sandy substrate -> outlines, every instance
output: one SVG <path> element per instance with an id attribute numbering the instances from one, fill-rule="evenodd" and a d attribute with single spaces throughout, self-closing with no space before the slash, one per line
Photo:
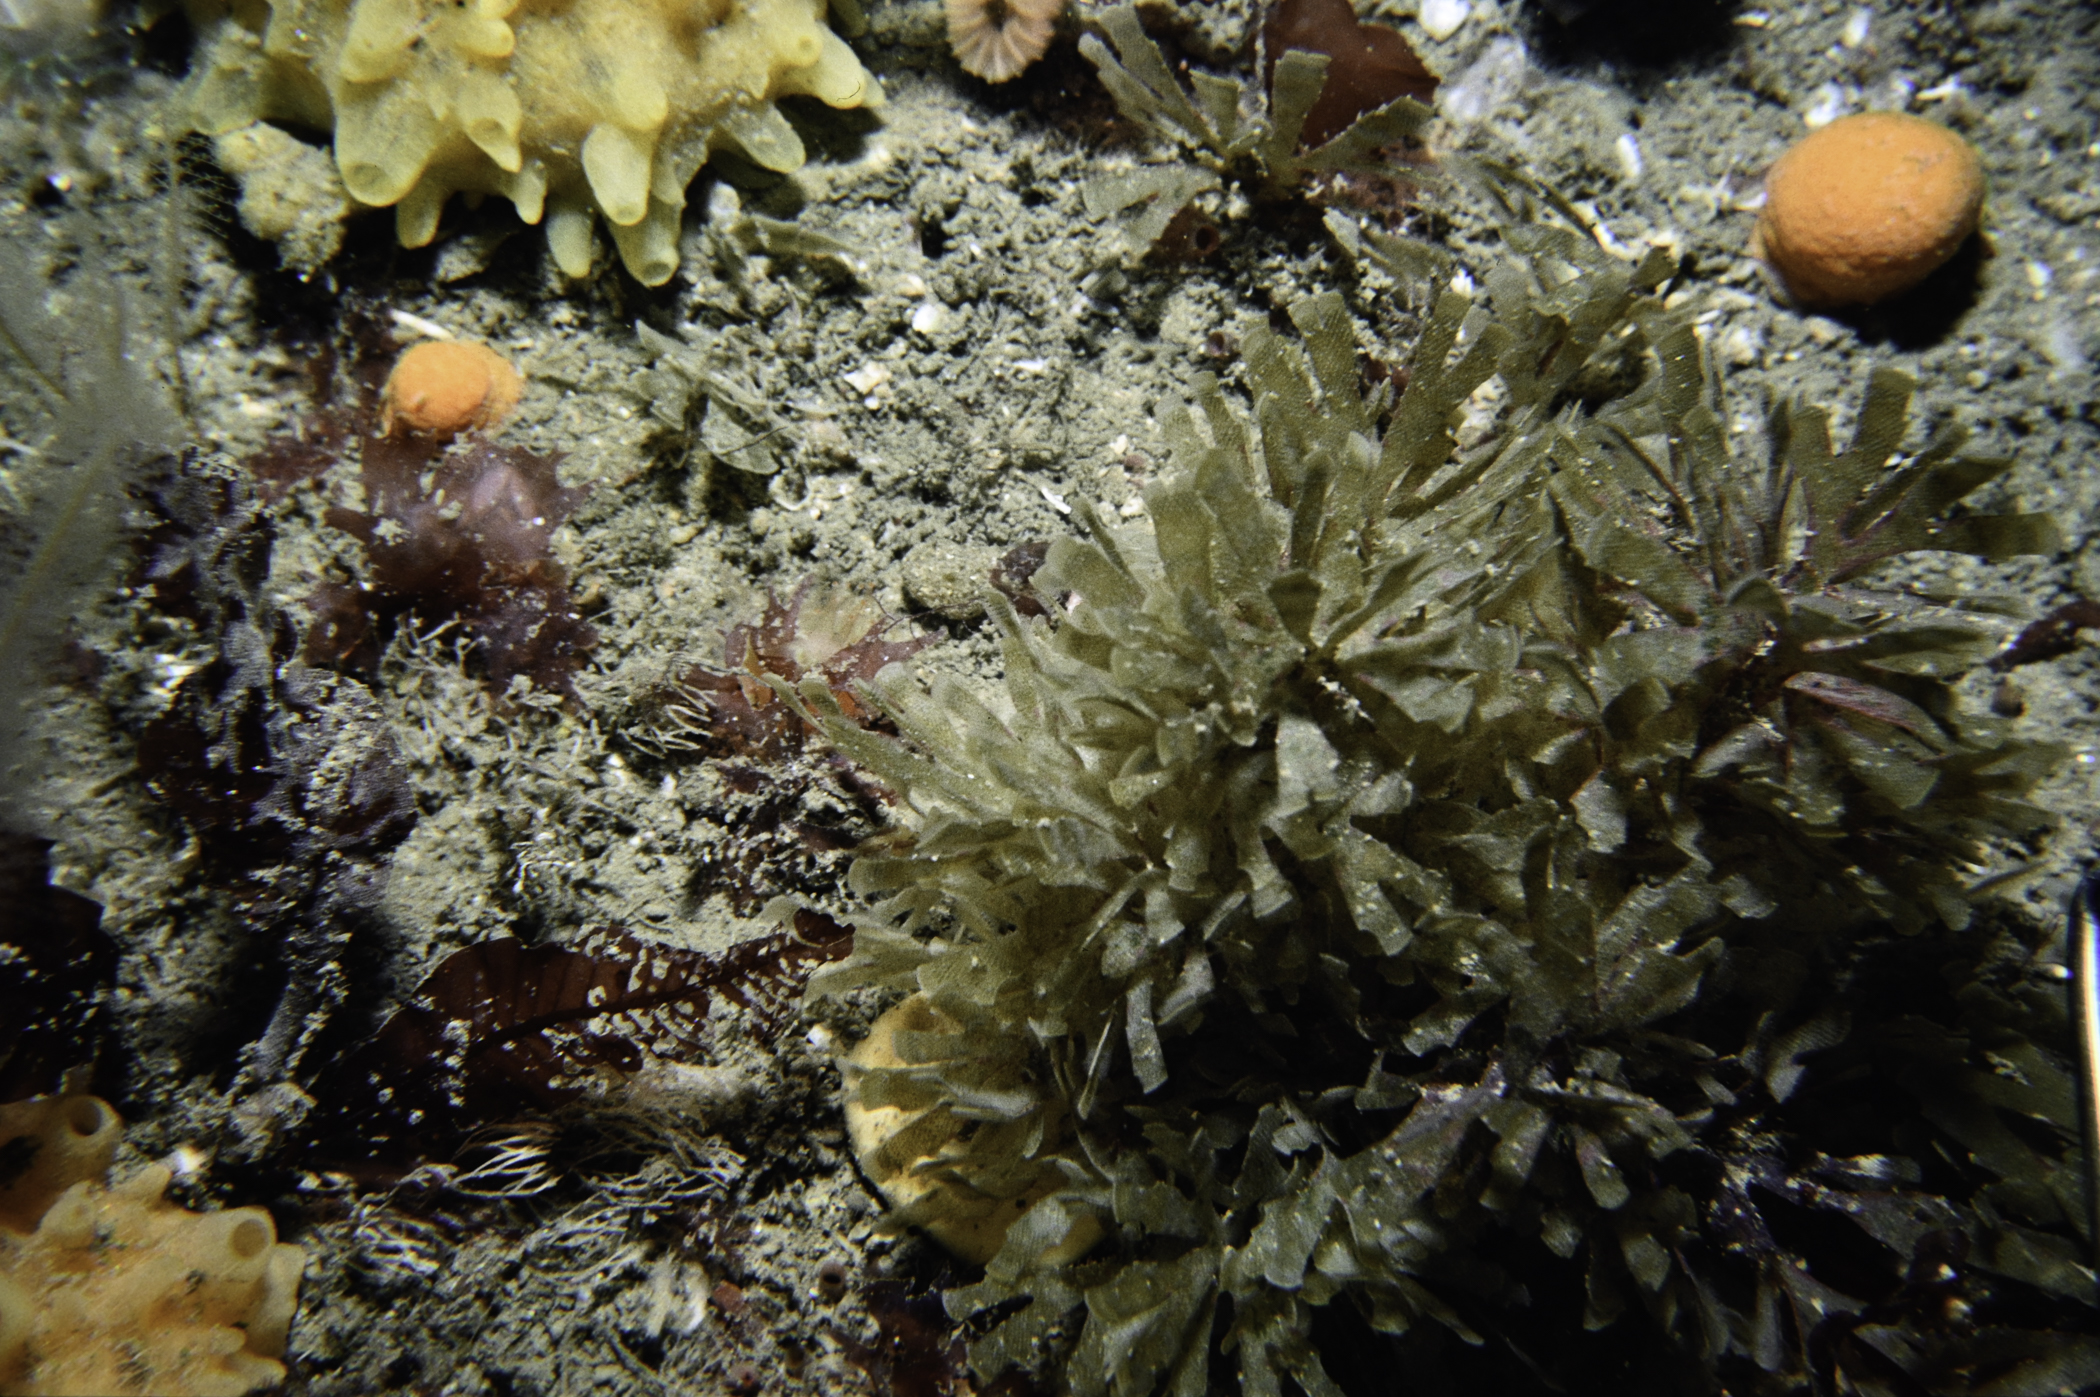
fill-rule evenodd
<path id="1" fill-rule="evenodd" d="M 462 667 L 454 637 L 397 635 L 374 688 L 421 817 L 396 851 L 339 1023 L 374 1025 L 445 955 L 493 935 L 560 942 L 598 925 L 709 953 L 771 930 L 758 908 L 777 892 L 848 917 L 843 855 L 753 835 L 758 816 L 871 834 L 876 822 L 823 766 L 755 796 L 706 757 L 652 754 L 645 694 L 683 659 L 719 659 L 723 631 L 804 584 L 872 600 L 936 642 L 916 663 L 990 683 L 999 654 L 964 586 L 1014 545 L 1058 536 L 1074 496 L 1138 518 L 1138 492 L 1165 463 L 1158 419 L 1203 371 L 1233 376 L 1232 327 L 1327 286 L 1343 291 L 1370 344 L 1404 343 L 1406 312 L 1352 272 L 1311 209 L 1283 221 L 1226 220 L 1212 258 L 1135 266 L 1080 207 L 1084 176 L 1141 151 L 1065 33 L 1040 68 L 996 90 L 954 69 L 934 0 L 877 1 L 858 49 L 890 94 L 880 117 L 797 110 L 815 159 L 796 177 L 743 183 L 741 204 L 847 243 L 853 265 L 733 254 L 703 220 L 709 190 L 695 190 L 681 275 L 650 292 L 606 264 L 589 284 L 566 286 L 508 211 L 452 209 L 438 247 L 403 253 L 385 216 L 358 222 L 339 261 L 302 284 L 217 207 L 186 242 L 183 365 L 205 449 L 237 461 L 312 412 L 310 365 L 352 309 L 367 324 L 399 311 L 509 353 L 528 384 L 502 442 L 560 456 L 560 480 L 591 491 L 555 543 L 600 640 L 571 704 L 498 698 Z M 1743 431 L 1772 394 L 1829 407 L 1844 430 L 1872 365 L 1896 364 L 1919 378 L 1922 424 L 1959 423 L 2016 466 L 1980 503 L 2056 512 L 2070 548 L 2006 567 L 1936 561 L 1905 582 L 2018 597 L 2036 613 L 2100 589 L 2100 438 L 2091 362 L 2100 352 L 2100 10 L 2069 0 L 1981 5 L 1787 2 L 1659 22 L 1632 48 L 1603 11 L 1568 27 L 1515 0 L 1478 0 L 1448 40 L 1426 39 L 1407 0 L 1377 0 L 1446 80 L 1431 148 L 1517 161 L 1594 213 L 1620 247 L 1668 246 L 1690 267 L 1673 297 L 1703 328 Z M 53 728 L 73 775 L 56 789 L 59 880 L 99 898 L 122 951 L 118 1099 L 141 1157 L 192 1142 L 213 1160 L 190 1186 L 193 1198 L 268 1205 L 312 1258 L 292 1343 L 293 1392 L 511 1394 L 866 1390 L 856 1346 L 883 1347 L 868 1283 L 933 1280 L 944 1264 L 924 1241 L 884 1235 L 833 1112 L 832 1028 L 721 1018 L 713 1032 L 714 1095 L 701 1105 L 521 1131 L 556 1183 L 526 1199 L 368 1193 L 247 1144 L 235 1071 L 270 1014 L 276 948 L 255 943 L 179 823 L 128 778 L 130 741 L 208 640 L 119 599 L 87 634 L 107 658 L 98 689 L 62 698 Z M 1987 235 L 1919 291 L 1872 313 L 1807 316 L 1777 301 L 1746 252 L 1762 171 L 1814 121 L 1889 106 L 1930 114 L 1977 144 L 1991 179 Z M 148 67 L 17 101 L 0 134 L 9 237 L 58 236 L 75 213 L 117 230 L 143 272 L 163 209 L 142 133 L 181 67 L 179 45 L 151 41 Z M 2053 919 L 2100 832 L 2100 652 L 2091 647 L 1970 686 L 2073 754 L 2043 795 L 2064 826 L 2032 877 L 2009 892 L 2036 918 Z M 754 476 L 693 449 L 636 324 L 725 353 L 774 415 L 776 474 Z M 296 617 L 319 581 L 355 575 L 360 551 L 322 512 L 361 498 L 354 471 L 340 468 L 276 500 L 268 592 Z M 1146 11 L 1196 61 L 1244 64 L 1248 6 L 1187 1 Z M 1462 203 L 1431 203 L 1400 218 L 1478 267 L 1493 253 L 1486 225 Z"/>

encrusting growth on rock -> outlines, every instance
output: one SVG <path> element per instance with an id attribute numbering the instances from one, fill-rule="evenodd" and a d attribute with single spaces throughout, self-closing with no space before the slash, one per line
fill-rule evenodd
<path id="1" fill-rule="evenodd" d="M 383 404 L 383 430 L 391 432 L 397 424 L 435 436 L 450 437 L 470 428 L 486 430 L 498 425 L 517 406 L 522 394 L 522 378 L 506 358 L 480 342 L 437 340 L 417 344 L 403 354 L 386 381 Z"/>
<path id="2" fill-rule="evenodd" d="M 945 0 L 951 48 L 966 72 L 992 83 L 1006 82 L 1019 74 L 1043 55 L 1052 36 L 1054 22 L 1065 6 L 1065 0 Z"/>
<path id="3" fill-rule="evenodd" d="M 1952 130 L 1922 118 L 1894 112 L 1869 112 L 1838 120 L 1798 142 L 1777 161 L 1767 177 L 1765 204 L 1751 246 L 1797 300 L 1808 307 L 1870 304 L 1912 288 L 1945 263 L 1978 227 L 1986 186 L 1976 150 Z"/>

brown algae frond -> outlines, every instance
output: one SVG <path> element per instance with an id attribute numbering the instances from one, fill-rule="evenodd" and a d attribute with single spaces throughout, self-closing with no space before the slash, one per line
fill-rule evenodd
<path id="1" fill-rule="evenodd" d="M 2074 1122 L 2060 1003 L 2043 991 L 2038 949 L 1980 919 L 1968 881 L 2049 823 L 2024 797 L 2062 756 L 1957 703 L 1952 681 L 1990 658 L 2001 633 L 1982 611 L 1863 585 L 1877 564 L 1927 548 L 1997 559 L 2056 547 L 2048 519 L 1960 508 L 2008 465 L 1960 455 L 1955 437 L 1906 449 L 1910 381 L 1879 370 L 1843 450 L 1819 410 L 1780 404 L 1758 434 L 1730 434 L 1696 334 L 1658 304 L 1671 259 L 1618 262 L 1575 228 L 1519 219 L 1481 296 L 1437 289 L 1400 381 L 1362 390 L 1354 326 L 1335 293 L 1291 306 L 1295 337 L 1242 326 L 1250 411 L 1202 377 L 1194 405 L 1165 415 L 1174 469 L 1145 493 L 1148 521 L 1117 528 L 1075 501 L 1086 536 L 1056 541 L 1033 585 L 1064 604 L 1034 619 L 988 595 L 1006 657 L 1001 698 L 891 673 L 872 687 L 901 736 L 868 732 L 817 682 L 797 691 L 837 747 L 896 793 L 900 830 L 858 860 L 852 884 L 870 902 L 849 961 L 814 978 L 819 996 L 865 986 L 920 995 L 928 1009 L 850 1076 L 849 1098 L 890 1115 L 889 1152 L 930 1176 L 898 1223 L 1005 1201 L 1019 1213 L 979 1281 L 947 1293 L 981 1376 L 1028 1368 L 1074 1394 L 1204 1394 L 1229 1362 L 1241 1393 L 1340 1392 L 1332 1366 L 1363 1352 L 1488 1377 L 1588 1361 L 1742 1377 L 1741 1391 L 1787 1391 L 1813 1371 L 1975 1373 L 1983 1320 L 1937 1326 L 1931 1352 L 1867 1353 L 1852 1331 L 1876 1313 L 1999 1314 L 1995 1353 L 2014 1366 L 2100 1352 L 2047 1317 L 2089 1299 L 2075 1264 Z M 1838 1287 L 1813 1271 L 1850 1247 L 1880 1258 Z M 1454 429 L 1492 378 L 1503 396 L 1486 431 Z"/>

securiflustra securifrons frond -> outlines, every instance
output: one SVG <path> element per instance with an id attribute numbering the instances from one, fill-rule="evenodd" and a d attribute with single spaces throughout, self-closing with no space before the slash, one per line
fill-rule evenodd
<path id="1" fill-rule="evenodd" d="M 1334 293 L 1291 306 L 1296 337 L 1245 326 L 1246 403 L 1206 377 L 1165 423 L 1173 464 L 1129 527 L 1075 505 L 1085 536 L 1056 542 L 1035 581 L 1053 614 L 1026 621 L 992 595 L 1007 671 L 999 698 L 891 672 L 873 688 L 899 739 L 845 721 L 820 685 L 800 692 L 834 744 L 897 793 L 900 831 L 852 875 L 869 904 L 850 960 L 817 976 L 819 996 L 862 984 L 923 993 L 943 1031 L 899 1034 L 900 1066 L 860 1074 L 858 1099 L 906 1108 L 902 1159 L 939 1144 L 940 1199 L 1005 1199 L 1062 1180 L 1015 1223 L 981 1281 L 949 1292 L 951 1313 L 980 1320 L 973 1365 L 1055 1370 L 1061 1391 L 1201 1397 L 1225 1354 L 1243 1394 L 1339 1393 L 1323 1312 L 1416 1353 L 1559 1362 L 1647 1323 L 1670 1340 L 1629 1346 L 1774 1393 L 1845 1370 L 1867 1392 L 1893 1368 L 1939 1390 L 1988 1391 L 1972 1330 L 1901 1328 L 1960 1285 L 1966 1305 L 2037 1292 L 2078 1301 L 2070 1094 L 2033 944 L 1976 921 L 1967 880 L 2047 823 L 2022 797 L 2061 757 L 1961 708 L 1950 683 L 1997 642 L 1987 614 L 1863 584 L 1881 561 L 1931 547 L 1998 557 L 2055 547 L 2046 519 L 1957 512 L 2005 464 L 1959 456 L 1955 440 L 1904 449 L 1909 380 L 1877 371 L 1843 452 L 1817 410 L 1777 406 L 1758 445 L 1725 427 L 1696 333 L 1658 304 L 1672 259 L 1614 260 L 1577 227 L 1514 217 L 1484 295 L 1433 287 L 1400 391 L 1362 388 L 1353 322 Z M 1775 1237 L 1774 1201 L 1888 1254 L 1887 1293 L 1849 1295 Z M 2100 1347 L 2034 1319 L 1997 1331 L 1997 1373 L 2100 1371 Z M 1949 969 L 1933 993 L 1895 994 L 1906 946 Z M 1581 1328 L 1523 1321 L 1527 1295 L 1570 1294 Z M 1358 238 L 1354 250 L 1405 271 L 1407 249 Z M 1076 1263 L 1059 1248 L 1082 1225 L 1106 1239 Z M 1494 419 L 1457 432 L 1493 380 Z M 1869 1107 L 1846 1105 L 1863 1074 L 1881 1084 Z M 1956 1282 L 1917 1269 L 1954 1249 Z M 1825 1084 L 1806 1059 L 1852 1063 Z"/>

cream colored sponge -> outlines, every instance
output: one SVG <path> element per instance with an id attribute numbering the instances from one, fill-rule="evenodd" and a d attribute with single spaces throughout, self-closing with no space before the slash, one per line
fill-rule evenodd
<path id="1" fill-rule="evenodd" d="M 113 1109 L 98 1098 L 78 1094 L 40 1097 L 0 1105 L 0 1229 L 33 1230 L 44 1213 L 61 1194 L 78 1181 L 100 1179 L 108 1170 L 122 1136 L 122 1122 Z"/>
<path id="2" fill-rule="evenodd" d="M 234 1397 L 282 1382 L 287 1371 L 282 1361 L 305 1259 L 299 1247 L 278 1243 L 270 1214 L 256 1207 L 193 1214 L 162 1197 L 172 1173 L 163 1165 L 149 1166 L 113 1188 L 102 1183 L 122 1125 L 107 1104 L 87 1096 L 62 1096 L 0 1106 L 0 1158 L 20 1167 L 0 1177 L 0 1397 L 149 1393 L 159 1397 Z"/>
<path id="3" fill-rule="evenodd" d="M 768 169 L 791 172 L 805 161 L 802 143 L 773 101 L 804 93 L 838 108 L 878 106 L 882 92 L 848 47 L 824 24 L 826 0 L 191 0 L 200 40 L 185 113 L 194 130 L 216 137 L 265 121 L 332 131 L 337 168 L 347 193 L 362 205 L 395 207 L 399 240 L 411 248 L 431 241 L 445 200 L 455 192 L 501 195 L 531 224 L 545 223 L 550 249 L 562 272 L 576 278 L 590 269 L 593 212 L 604 215 L 627 269 L 646 285 L 661 284 L 675 271 L 686 186 L 714 148 L 728 142 Z"/>
<path id="4" fill-rule="evenodd" d="M 988 1264 L 998 1253 L 1012 1225 L 1037 1202 L 1057 1191 L 1064 1179 L 1048 1152 L 1009 1171 L 1004 1197 L 982 1192 L 955 1175 L 952 1168 L 972 1152 L 966 1137 L 976 1127 L 943 1105 L 911 1100 L 916 1065 L 899 1051 L 899 1036 L 947 1036 L 960 1031 L 921 994 L 913 994 L 876 1019 L 867 1037 L 839 1061 L 845 1084 L 844 1111 L 850 1142 L 860 1163 L 887 1201 L 951 1253 L 978 1266 Z M 1082 1214 L 1066 1237 L 1038 1259 L 1059 1265 L 1085 1255 L 1104 1235 L 1096 1218 Z"/>

